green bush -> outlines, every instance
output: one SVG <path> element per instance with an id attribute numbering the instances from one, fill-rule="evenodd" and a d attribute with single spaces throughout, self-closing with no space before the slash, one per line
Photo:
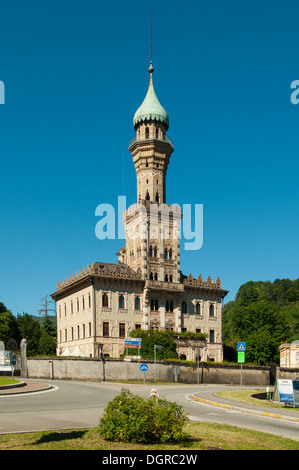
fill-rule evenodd
<path id="1" fill-rule="evenodd" d="M 124 389 L 106 407 L 102 418 L 99 424 L 99 430 L 102 437 L 106 440 L 139 443 L 155 443 L 159 442 L 164 443 L 171 441 L 179 441 L 187 438 L 187 436 L 183 431 L 183 427 L 188 420 L 186 413 L 184 413 L 182 407 L 173 402 L 170 402 L 165 399 L 160 399 L 154 396 L 147 399 L 132 394 L 129 390 Z"/>

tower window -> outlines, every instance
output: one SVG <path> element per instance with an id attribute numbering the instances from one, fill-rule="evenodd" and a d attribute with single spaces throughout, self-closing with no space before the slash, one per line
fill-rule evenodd
<path id="1" fill-rule="evenodd" d="M 200 316 L 201 311 L 201 307 L 199 302 L 197 302 L 196 305 L 196 314 L 199 314 Z"/>
<path id="2" fill-rule="evenodd" d="M 108 337 L 109 335 L 109 322 L 103 322 L 103 336 Z"/>
<path id="3" fill-rule="evenodd" d="M 108 301 L 108 297 L 107 293 L 104 293 L 102 297 L 102 306 L 104 307 L 108 307 L 109 305 Z"/>
<path id="4" fill-rule="evenodd" d="M 119 297 L 119 309 L 124 309 L 124 297 L 125 296 L 121 295 Z"/>
<path id="5" fill-rule="evenodd" d="M 157 191 L 155 199 L 156 199 L 156 202 L 159 202 L 159 196 L 158 191 Z"/>
<path id="6" fill-rule="evenodd" d="M 158 129 L 157 128 L 155 132 L 156 134 L 156 139 L 158 139 L 159 133 Z"/>
<path id="7" fill-rule="evenodd" d="M 150 196 L 148 190 L 146 194 L 145 200 L 150 200 Z"/>
<path id="8" fill-rule="evenodd" d="M 155 246 L 154 249 L 153 255 L 156 259 L 157 255 L 157 249 Z"/>
<path id="9" fill-rule="evenodd" d="M 152 246 L 150 246 L 149 249 L 149 257 L 152 257 Z"/>
<path id="10" fill-rule="evenodd" d="M 149 129 L 147 126 L 145 129 L 145 138 L 148 139 L 149 137 Z"/>
<path id="11" fill-rule="evenodd" d="M 124 338 L 125 336 L 125 323 L 120 323 L 119 326 L 119 337 Z"/>
<path id="12" fill-rule="evenodd" d="M 140 310 L 140 297 L 136 296 L 135 299 L 135 310 Z"/>

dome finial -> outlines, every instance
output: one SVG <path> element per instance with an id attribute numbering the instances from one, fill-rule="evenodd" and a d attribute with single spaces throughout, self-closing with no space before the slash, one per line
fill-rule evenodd
<path id="1" fill-rule="evenodd" d="M 150 7 L 150 66 L 148 70 L 151 75 L 154 71 L 154 69 L 152 63 L 152 4 Z"/>

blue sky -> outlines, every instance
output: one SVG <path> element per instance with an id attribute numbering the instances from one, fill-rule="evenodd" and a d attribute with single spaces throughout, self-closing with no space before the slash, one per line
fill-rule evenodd
<path id="1" fill-rule="evenodd" d="M 25 312 L 36 314 L 43 296 L 54 292 L 58 281 L 93 261 L 117 262 L 116 254 L 124 240 L 97 240 L 95 208 L 102 203 L 117 205 L 117 195 L 126 195 L 128 207 L 136 201 L 136 175 L 127 143 L 134 135 L 132 120 L 146 93 L 148 85 L 150 3 L 153 7 L 153 56 L 155 90 L 170 119 L 169 135 L 175 145 L 167 175 L 167 203 L 203 204 L 204 217 L 203 246 L 199 251 L 182 251 L 181 267 L 184 274 L 222 279 L 222 287 L 230 291 L 225 301 L 233 300 L 240 285 L 250 280 L 273 280 L 277 278 L 298 278 L 299 257 L 298 252 L 298 165 L 299 107 L 290 102 L 291 81 L 299 79 L 299 2 L 214 0 L 181 2 L 175 0 L 114 2 L 54 0 L 50 1 L 17 0 L 0 5 L 0 79 L 5 85 L 5 105 L 0 105 L 0 300 L 15 314 Z"/>

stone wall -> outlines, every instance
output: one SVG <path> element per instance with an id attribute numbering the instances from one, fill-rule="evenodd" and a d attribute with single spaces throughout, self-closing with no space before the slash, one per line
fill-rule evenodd
<path id="1" fill-rule="evenodd" d="M 140 362 L 136 361 L 126 362 L 120 359 L 108 359 L 102 362 L 100 360 L 92 358 L 66 358 L 62 357 L 44 358 L 32 358 L 27 359 L 28 374 L 28 378 L 51 379 L 86 380 L 93 381 L 116 381 L 137 380 L 144 381 L 144 373 L 140 371 L 140 364 L 146 362 L 144 361 Z M 161 361 L 156 363 L 156 378 L 158 382 L 201 383 L 206 383 L 240 385 L 240 365 L 227 365 L 200 363 L 198 369 L 194 366 L 179 362 Z M 242 370 L 242 383 L 245 386 L 258 385 L 270 385 L 270 368 L 266 366 L 249 366 L 243 365 Z M 154 361 L 146 361 L 149 370 L 145 374 L 145 381 L 155 381 L 155 366 Z"/>

